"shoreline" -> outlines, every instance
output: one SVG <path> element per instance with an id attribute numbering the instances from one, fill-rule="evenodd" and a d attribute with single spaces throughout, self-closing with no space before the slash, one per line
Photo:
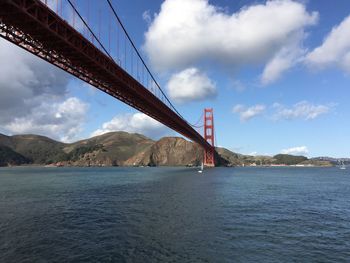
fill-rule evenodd
<path id="1" fill-rule="evenodd" d="M 165 167 L 169 167 L 190 168 L 200 168 L 200 166 L 190 166 L 186 165 L 172 166 L 168 165 L 154 166 L 129 166 L 95 165 L 86 166 L 70 165 L 52 165 L 30 164 L 25 164 L 23 165 L 16 165 L 0 166 L 0 168 L 27 168 L 25 167 L 34 168 L 113 168 L 111 167 L 120 168 L 134 168 Z M 255 165 L 257 166 L 251 165 L 239 165 L 237 166 L 216 166 L 216 168 L 222 167 L 227 168 L 332 168 L 337 166 L 335 165 L 326 166 L 318 165 L 320 166 L 314 165 Z"/>

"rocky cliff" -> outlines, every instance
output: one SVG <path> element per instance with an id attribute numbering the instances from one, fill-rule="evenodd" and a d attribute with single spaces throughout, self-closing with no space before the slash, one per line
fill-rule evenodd
<path id="1" fill-rule="evenodd" d="M 200 146 L 196 144 L 179 137 L 167 137 L 154 141 L 140 134 L 133 134 L 125 132 L 113 132 L 72 143 L 62 143 L 43 136 L 33 135 L 24 135 L 8 136 L 0 134 L 0 166 L 21 165 L 26 164 L 43 165 L 66 166 L 196 166 L 200 165 L 203 159 L 203 151 Z M 284 155 L 277 155 L 273 157 L 265 156 L 250 156 L 234 153 L 224 148 L 217 148 L 217 154 L 216 159 L 218 165 L 225 166 L 259 165 L 280 164 L 286 161 L 289 164 L 297 164 L 301 162 L 309 165 L 307 157 L 299 157 Z M 312 165 L 318 165 L 317 161 L 313 161 Z M 324 162 L 321 164 L 326 166 L 329 164 Z"/>

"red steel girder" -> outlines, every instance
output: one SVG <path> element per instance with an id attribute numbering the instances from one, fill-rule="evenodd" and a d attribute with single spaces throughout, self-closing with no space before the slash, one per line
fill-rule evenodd
<path id="1" fill-rule="evenodd" d="M 41 58 L 73 75 L 138 110 L 146 114 L 195 142 L 199 144 L 205 149 L 211 150 L 212 146 L 182 118 L 117 64 L 112 59 L 102 52 L 81 34 L 39 0 L 0 0 L 0 36 Z"/>

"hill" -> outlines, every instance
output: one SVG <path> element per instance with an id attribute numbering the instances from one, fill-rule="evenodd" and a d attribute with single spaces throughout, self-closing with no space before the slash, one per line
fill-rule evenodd
<path id="1" fill-rule="evenodd" d="M 80 166 L 113 166 L 126 165 L 130 164 L 129 158 L 130 159 L 148 150 L 154 143 L 154 141 L 140 134 L 132 134 L 125 132 L 111 132 L 98 136 L 66 145 L 63 149 L 67 155 L 67 159 L 62 161 L 68 161 L 68 164 Z"/>
<path id="2" fill-rule="evenodd" d="M 17 153 L 27 158 L 30 163 L 37 164 L 45 164 L 54 162 L 60 159 L 64 153 L 63 152 L 64 143 L 58 142 L 49 138 L 43 136 L 35 135 L 29 134 L 31 135 L 20 135 L 10 136 L 0 135 L 0 145 L 5 146 L 11 149 Z"/>
<path id="3" fill-rule="evenodd" d="M 2 145 L 0 145 L 0 166 L 9 166 L 26 164 L 31 163 L 31 160 L 28 159 L 22 155 L 14 151 L 10 148 L 6 146 Z"/>
<path id="4" fill-rule="evenodd" d="M 203 151 L 199 145 L 188 141 L 179 137 L 165 137 L 157 141 L 155 141 L 140 134 L 123 132 L 111 132 L 102 135 L 79 141 L 72 143 L 64 143 L 56 141 L 46 137 L 32 134 L 26 135 L 22 135 L 8 136 L 0 134 L 0 166 L 29 164 L 42 165 L 71 166 L 197 166 L 201 164 L 203 157 Z M 218 147 L 216 149 L 218 154 L 216 158 L 218 165 L 225 166 L 269 165 L 276 164 L 294 165 L 299 164 L 303 165 L 328 166 L 330 162 L 318 160 L 309 160 L 305 157 L 301 156 L 284 155 L 280 154 L 272 157 L 268 156 L 254 156 L 244 155 L 232 152 L 227 149 Z"/>
<path id="5" fill-rule="evenodd" d="M 308 160 L 306 157 L 302 156 L 297 156 L 285 154 L 279 154 L 272 157 L 276 160 L 275 163 L 278 164 L 295 165 L 296 165 Z"/>

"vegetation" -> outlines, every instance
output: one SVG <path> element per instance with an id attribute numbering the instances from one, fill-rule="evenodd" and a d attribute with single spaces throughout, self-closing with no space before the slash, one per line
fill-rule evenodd
<path id="1" fill-rule="evenodd" d="M 27 164 L 31 162 L 32 161 L 26 158 L 22 155 L 18 153 L 17 153 L 10 148 L 6 146 L 1 146 L 0 144 L 0 166 L 16 165 Z"/>
<path id="2" fill-rule="evenodd" d="M 35 135 L 26 135 L 8 136 L 0 134 L 0 166 L 26 164 L 30 163 L 37 164 L 47 164 L 81 166 L 113 166 L 117 165 L 132 166 L 159 166 L 163 165 L 182 166 L 193 166 L 200 165 L 203 159 L 203 151 L 198 145 L 178 137 L 165 137 L 156 142 L 140 134 L 132 134 L 124 132 L 112 132 L 70 144 L 58 142 L 46 137 Z M 261 165 L 283 164 L 288 165 L 296 165 L 331 166 L 329 161 L 314 159 L 308 159 L 303 156 L 295 156 L 283 154 L 279 154 L 274 156 L 256 156 L 244 155 L 232 152 L 224 148 L 216 148 L 218 154 L 216 157 L 218 165 L 226 166 Z"/>
<path id="3" fill-rule="evenodd" d="M 99 144 L 95 145 L 86 145 L 80 146 L 76 148 L 67 154 L 66 155 L 66 160 L 76 161 L 83 156 L 88 153 L 92 153 L 92 152 L 100 150 L 105 151 L 103 148 L 103 145 Z"/>
<path id="4" fill-rule="evenodd" d="M 324 160 L 325 161 L 319 160 L 307 160 L 305 161 L 304 161 L 300 164 L 304 165 L 308 166 L 308 165 L 312 166 L 325 167 L 330 167 L 335 165 L 332 162 Z"/>
<path id="5" fill-rule="evenodd" d="M 46 164 L 58 161 L 60 155 L 62 154 L 62 150 L 64 146 L 64 143 L 58 142 L 49 138 L 43 136 L 33 135 L 17 135 L 15 136 L 7 137 L 7 143 L 10 148 L 14 151 L 18 153 L 31 160 L 32 163 L 37 164 Z M 3 144 L 1 139 L 0 141 L 0 145 Z"/>
<path id="6" fill-rule="evenodd" d="M 138 154 L 147 150 L 155 142 L 150 139 L 140 134 L 131 134 L 124 132 L 112 132 L 70 144 L 58 142 L 47 137 L 35 135 L 24 135 L 8 136 L 0 134 L 0 145 L 5 146 L 13 152 L 21 156 L 25 157 L 28 162 L 35 164 L 54 164 L 86 166 L 95 165 L 106 165 L 110 166 L 115 165 L 123 165 L 125 161 Z M 6 151 L 0 158 L 0 162 L 3 165 L 11 164 L 7 160 L 15 157 Z M 14 158 L 13 162 L 17 161 Z"/>
<path id="7" fill-rule="evenodd" d="M 302 156 L 298 156 L 283 154 L 278 154 L 273 157 L 275 160 L 275 164 L 279 164 L 294 165 L 299 164 L 309 159 L 305 158 L 307 157 Z"/>

